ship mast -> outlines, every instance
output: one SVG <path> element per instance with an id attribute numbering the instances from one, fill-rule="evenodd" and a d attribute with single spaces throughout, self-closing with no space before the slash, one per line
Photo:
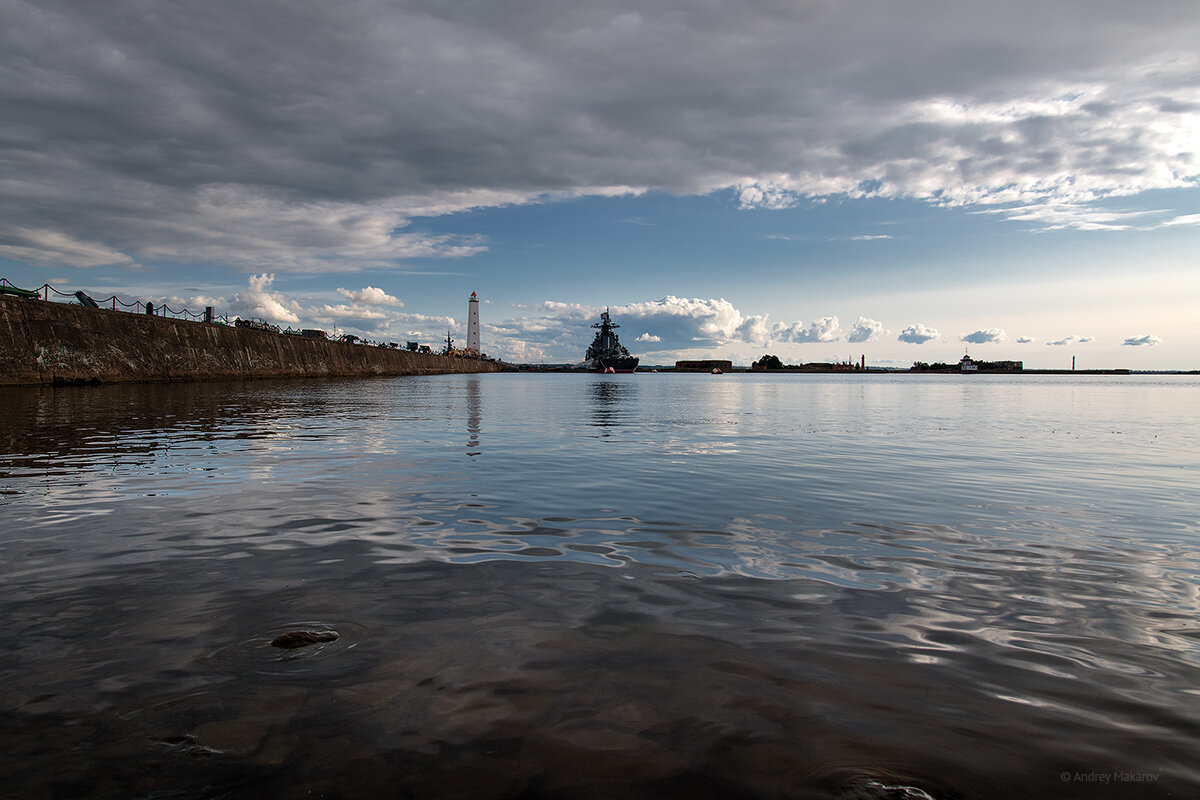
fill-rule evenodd
<path id="1" fill-rule="evenodd" d="M 611 322 L 608 308 L 605 311 L 601 313 L 602 322 L 594 324 L 591 327 L 601 329 L 603 334 L 608 329 L 619 327 L 620 326 Z"/>

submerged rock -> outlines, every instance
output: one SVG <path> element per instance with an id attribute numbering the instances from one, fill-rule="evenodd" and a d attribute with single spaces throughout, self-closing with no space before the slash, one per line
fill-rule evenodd
<path id="1" fill-rule="evenodd" d="M 843 800 L 935 800 L 928 792 L 915 786 L 899 784 L 888 784 L 878 780 L 871 779 L 853 784 L 847 787 L 843 795 Z"/>
<path id="2" fill-rule="evenodd" d="M 180 736 L 173 736 L 167 737 L 157 742 L 158 745 L 168 748 L 175 752 L 198 758 L 222 754 L 222 750 L 199 744 L 195 736 L 188 734 Z"/>
<path id="3" fill-rule="evenodd" d="M 278 636 L 270 642 L 272 646 L 283 649 L 295 649 L 319 643 L 337 640 L 340 636 L 336 631 L 328 630 L 313 631 L 307 630 L 299 630 L 285 633 Z"/>

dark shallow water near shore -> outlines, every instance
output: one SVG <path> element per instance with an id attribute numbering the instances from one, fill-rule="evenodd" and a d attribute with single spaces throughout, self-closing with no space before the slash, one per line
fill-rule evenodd
<path id="1" fill-rule="evenodd" d="M 672 797 L 859 798 L 1188 797 L 1200 796 L 1200 422 L 1200 383 L 1194 377 L 503 375 L 355 381 L 117 386 L 0 390 L 0 571 L 6 642 L 0 653 L 0 798 Z M 339 639 L 289 651 L 270 646 L 277 634 L 298 629 L 338 631 Z"/>

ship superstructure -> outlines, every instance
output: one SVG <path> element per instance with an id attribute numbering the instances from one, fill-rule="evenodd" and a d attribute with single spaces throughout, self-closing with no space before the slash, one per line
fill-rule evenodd
<path id="1" fill-rule="evenodd" d="M 621 345 L 615 330 L 619 326 L 611 322 L 609 311 L 605 310 L 601 315 L 601 322 L 591 326 L 598 330 L 594 339 L 585 356 L 585 360 L 580 366 L 591 371 L 633 373 L 638 366 L 639 358 L 631 355 L 627 349 Z"/>

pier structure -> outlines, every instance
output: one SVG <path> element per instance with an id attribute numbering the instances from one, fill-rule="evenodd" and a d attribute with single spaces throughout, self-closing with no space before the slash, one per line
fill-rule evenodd
<path id="1" fill-rule="evenodd" d="M 327 339 L 322 331 L 281 332 L 271 325 L 234 325 L 190 321 L 88 306 L 52 302 L 4 293 L 0 295 L 0 386 L 39 385 L 75 385 L 130 382 L 394 376 L 497 372 L 503 368 L 499 364 L 479 359 L 450 358 L 410 348 L 363 344 L 357 341 Z"/>

